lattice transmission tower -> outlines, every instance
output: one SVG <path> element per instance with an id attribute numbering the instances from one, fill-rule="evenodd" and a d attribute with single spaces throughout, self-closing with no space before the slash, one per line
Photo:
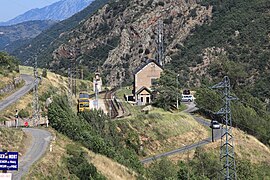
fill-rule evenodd
<path id="1" fill-rule="evenodd" d="M 157 31 L 156 43 L 157 45 L 157 51 L 156 58 L 160 65 L 163 66 L 164 56 L 164 27 L 163 20 L 160 19 L 158 22 Z"/>
<path id="2" fill-rule="evenodd" d="M 238 99 L 230 95 L 230 80 L 228 76 L 225 76 L 222 82 L 221 82 L 217 84 L 212 87 L 214 89 L 221 89 L 223 93 L 223 99 L 224 103 L 223 107 L 215 114 L 221 115 L 222 117 L 221 139 L 220 154 L 220 160 L 222 164 L 222 168 L 220 171 L 221 178 L 219 179 L 232 180 L 237 179 L 236 172 L 236 167 L 234 155 L 234 141 L 233 143 L 234 138 L 232 132 L 232 123 L 231 104 L 231 100 L 235 100 Z"/>
<path id="3" fill-rule="evenodd" d="M 39 104 L 38 87 L 39 79 L 38 79 L 37 62 L 37 57 L 35 57 L 34 60 L 35 60 L 34 63 L 34 70 L 33 70 L 35 81 L 34 79 L 33 95 L 33 116 L 32 118 L 33 122 L 33 126 L 37 126 L 40 120 L 40 111 Z"/>

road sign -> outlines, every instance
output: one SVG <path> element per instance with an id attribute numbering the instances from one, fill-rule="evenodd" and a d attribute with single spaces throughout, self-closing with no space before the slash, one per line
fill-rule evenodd
<path id="1" fill-rule="evenodd" d="M 10 171 L 14 170 L 18 170 L 18 152 L 0 152 L 0 170 L 8 170 Z"/>

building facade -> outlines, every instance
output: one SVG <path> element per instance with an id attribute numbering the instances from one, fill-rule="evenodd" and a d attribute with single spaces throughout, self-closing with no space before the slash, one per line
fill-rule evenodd
<path id="1" fill-rule="evenodd" d="M 144 105 L 148 104 L 152 102 L 152 87 L 155 83 L 160 77 L 161 73 L 163 70 L 163 69 L 159 63 L 154 60 L 150 59 L 148 59 L 144 64 L 135 71 L 134 76 L 134 87 L 133 92 L 135 101 L 137 104 L 138 105 Z"/>

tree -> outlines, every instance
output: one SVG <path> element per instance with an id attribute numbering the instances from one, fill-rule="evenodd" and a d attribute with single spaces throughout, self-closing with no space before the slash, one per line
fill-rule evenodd
<path id="1" fill-rule="evenodd" d="M 176 107 L 176 100 L 178 95 L 179 99 L 181 97 L 179 91 L 177 83 L 177 74 L 167 70 L 166 70 L 161 74 L 161 78 L 158 81 L 156 86 L 153 87 L 154 91 L 156 91 L 156 95 L 154 98 L 153 106 L 160 107 L 166 110 L 168 110 L 172 109 Z"/>
<path id="2" fill-rule="evenodd" d="M 155 180 L 168 180 L 177 179 L 177 166 L 172 163 L 172 162 L 165 158 L 164 158 L 159 161 L 155 162 L 150 166 L 149 173 L 149 178 Z"/>

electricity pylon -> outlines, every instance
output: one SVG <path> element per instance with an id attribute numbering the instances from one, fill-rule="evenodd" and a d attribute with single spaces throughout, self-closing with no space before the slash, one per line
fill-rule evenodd
<path id="1" fill-rule="evenodd" d="M 34 75 L 35 81 L 34 79 L 33 95 L 33 126 L 38 125 L 38 123 L 40 120 L 39 102 L 38 91 L 38 79 L 37 62 L 37 57 L 35 57 L 34 66 Z"/>
<path id="2" fill-rule="evenodd" d="M 158 63 L 162 66 L 163 65 L 164 55 L 164 32 L 163 21 L 161 20 L 158 21 L 157 32 L 157 36 L 156 40 L 157 46 L 157 59 Z"/>
<path id="3" fill-rule="evenodd" d="M 221 137 L 220 156 L 220 160 L 222 164 L 222 168 L 220 171 L 221 175 L 221 179 L 229 180 L 233 180 L 237 179 L 236 172 L 236 168 L 234 154 L 234 147 L 232 131 L 232 125 L 231 104 L 231 100 L 236 100 L 236 98 L 230 95 L 230 82 L 229 77 L 225 76 L 222 82 L 221 82 L 217 84 L 212 87 L 214 89 L 222 89 L 223 93 L 223 97 L 224 103 L 223 107 L 215 114 L 221 115 L 223 123 L 222 122 Z"/>

